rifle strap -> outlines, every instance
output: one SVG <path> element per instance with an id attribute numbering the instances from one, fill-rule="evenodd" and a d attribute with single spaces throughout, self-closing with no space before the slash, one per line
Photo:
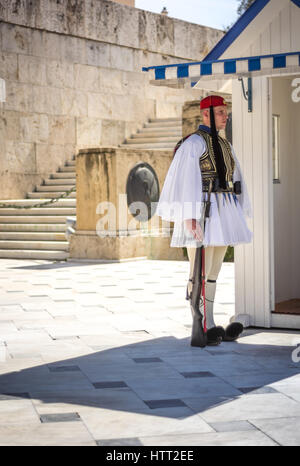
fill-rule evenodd
<path id="1" fill-rule="evenodd" d="M 205 249 L 206 248 L 202 247 L 202 271 L 201 269 L 202 275 L 201 279 L 202 281 L 202 287 L 203 305 L 203 328 L 205 334 L 207 332 L 206 317 L 206 310 L 205 291 Z"/>

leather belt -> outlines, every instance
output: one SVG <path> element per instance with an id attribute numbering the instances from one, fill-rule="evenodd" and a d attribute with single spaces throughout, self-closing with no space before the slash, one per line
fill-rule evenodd
<path id="1" fill-rule="evenodd" d="M 227 184 L 227 188 L 223 189 L 219 186 L 218 179 L 213 179 L 215 180 L 203 180 L 203 184 L 202 191 L 208 193 L 206 192 L 221 193 L 230 193 L 241 194 L 241 183 L 239 182 L 228 182 Z"/>
<path id="2" fill-rule="evenodd" d="M 231 189 L 225 189 L 227 190 L 222 189 L 218 189 L 216 190 L 212 189 L 211 192 L 216 193 L 234 193 L 234 189 L 233 188 Z M 209 190 L 209 188 L 206 189 L 204 186 L 202 192 L 208 192 Z"/>

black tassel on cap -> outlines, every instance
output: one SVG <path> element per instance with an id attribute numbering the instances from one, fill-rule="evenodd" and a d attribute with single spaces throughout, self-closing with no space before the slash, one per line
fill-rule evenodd
<path id="1" fill-rule="evenodd" d="M 210 121 L 212 141 L 213 149 L 215 157 L 216 165 L 219 181 L 219 186 L 223 189 L 227 189 L 226 174 L 226 167 L 221 147 L 219 142 L 216 128 L 215 124 L 214 111 L 213 106 L 210 106 Z"/>

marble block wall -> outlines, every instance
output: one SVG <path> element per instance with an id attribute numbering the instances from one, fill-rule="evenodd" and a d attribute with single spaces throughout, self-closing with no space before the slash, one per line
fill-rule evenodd
<path id="1" fill-rule="evenodd" d="M 0 199 L 21 198 L 82 148 L 118 145 L 135 132 L 150 118 L 180 117 L 184 101 L 199 99 L 201 90 L 180 90 L 151 86 L 148 74 L 141 71 L 143 66 L 157 65 L 194 60 L 201 60 L 222 36 L 222 31 L 189 23 L 106 0 L 34 0 L 0 0 L 0 77 L 6 81 L 6 101 L 0 107 Z"/>

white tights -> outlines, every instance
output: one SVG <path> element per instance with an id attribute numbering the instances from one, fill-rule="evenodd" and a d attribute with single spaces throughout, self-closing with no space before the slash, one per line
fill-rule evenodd
<path id="1" fill-rule="evenodd" d="M 205 248 L 205 274 L 206 280 L 211 280 L 216 281 L 218 277 L 226 252 L 228 246 L 209 246 Z M 188 257 L 190 262 L 190 279 L 193 275 L 194 264 L 196 253 L 196 248 L 187 248 Z"/>
<path id="2" fill-rule="evenodd" d="M 206 317 L 206 321 L 208 329 L 215 326 L 213 315 L 213 305 L 215 297 L 216 287 L 216 281 L 220 272 L 224 257 L 226 253 L 227 246 L 210 246 L 205 248 L 205 278 L 206 282 L 205 289 Z M 195 257 L 196 255 L 196 248 L 187 248 L 188 257 L 190 262 L 190 274 L 189 278 L 191 279 L 193 275 Z M 189 294 L 192 288 L 192 284 L 189 280 L 188 289 Z"/>

